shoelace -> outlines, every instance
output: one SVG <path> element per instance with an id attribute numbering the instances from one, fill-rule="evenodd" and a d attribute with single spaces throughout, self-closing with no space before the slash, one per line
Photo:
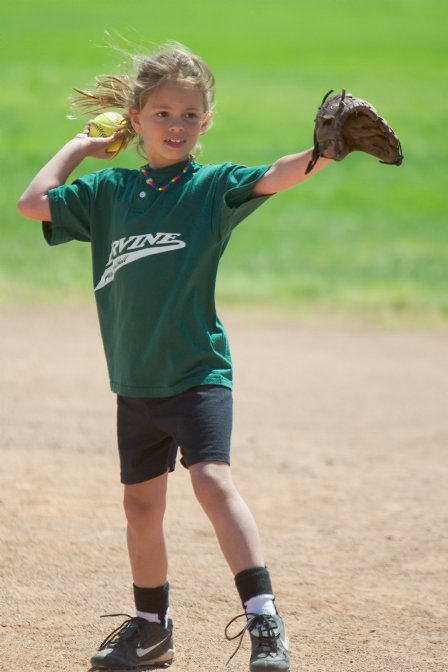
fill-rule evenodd
<path id="1" fill-rule="evenodd" d="M 258 638 L 260 649 L 268 653 L 277 652 L 276 625 L 271 616 L 264 614 L 243 613 L 233 618 L 227 625 L 224 632 L 227 640 L 232 641 L 239 638 L 237 647 L 228 660 L 226 666 L 238 652 L 242 644 L 243 638 L 247 631 L 250 631 L 256 627 L 260 628 L 260 635 Z M 245 626 L 235 635 L 229 636 L 228 631 L 231 625 L 236 621 L 243 617 L 247 619 Z"/>
<path id="2" fill-rule="evenodd" d="M 116 614 L 106 614 L 101 616 L 101 618 L 118 617 L 126 617 L 126 620 L 122 622 L 120 626 L 115 629 L 104 639 L 99 648 L 99 650 L 103 650 L 105 648 L 110 644 L 112 645 L 118 642 L 118 641 L 130 624 L 133 623 L 138 627 L 138 617 L 133 617 L 128 614 L 122 613 Z M 130 635 L 132 631 L 130 631 L 129 634 Z"/>

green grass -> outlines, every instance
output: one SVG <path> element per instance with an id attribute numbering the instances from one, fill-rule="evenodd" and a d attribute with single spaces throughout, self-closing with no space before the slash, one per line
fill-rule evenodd
<path id="1" fill-rule="evenodd" d="M 81 301 L 91 296 L 89 246 L 75 243 L 50 250 L 43 241 L 38 223 L 22 219 L 15 211 L 15 202 L 35 172 L 81 125 L 66 119 L 72 87 L 89 85 L 97 74 L 122 70 L 121 57 L 107 46 L 106 29 L 146 48 L 172 38 L 185 43 L 206 59 L 217 76 L 217 106 L 214 126 L 203 140 L 202 162 L 233 161 L 255 166 L 310 146 L 314 114 L 324 92 L 343 87 L 371 101 L 399 133 L 406 160 L 401 168 L 380 165 L 373 157 L 358 154 L 330 167 L 306 184 L 273 198 L 236 230 L 222 264 L 218 292 L 221 303 L 281 309 L 292 315 L 307 315 L 322 311 L 379 320 L 448 325 L 448 233 L 445 183 L 448 153 L 446 138 L 447 97 L 443 96 L 448 78 L 448 6 L 444 0 L 380 0 L 373 5 L 361 5 L 353 0 L 302 2 L 294 0 L 254 1 L 148 3 L 136 0 L 131 4 L 79 1 L 75 4 L 28 0 L 2 9 L 0 60 L 2 64 L 0 197 L 3 205 L 2 240 L 0 251 L 0 304 Z M 116 165 L 139 166 L 139 159 L 132 148 L 115 160 Z M 104 166 L 90 159 L 76 174 Z"/>

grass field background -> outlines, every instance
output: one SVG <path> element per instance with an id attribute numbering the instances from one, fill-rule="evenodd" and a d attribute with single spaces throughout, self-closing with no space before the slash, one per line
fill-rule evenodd
<path id="1" fill-rule="evenodd" d="M 150 48 L 169 39 L 179 40 L 203 56 L 217 77 L 217 104 L 214 126 L 204 139 L 201 162 L 231 161 L 252 165 L 271 162 L 280 156 L 310 147 L 316 107 L 327 90 L 344 88 L 372 102 L 399 134 L 406 159 L 402 167 L 384 166 L 368 155 L 354 154 L 342 163 L 334 164 L 302 186 L 274 197 L 236 230 L 222 264 L 218 290 L 220 301 L 231 305 L 279 308 L 297 316 L 328 312 L 372 319 L 448 326 L 448 273 L 447 158 L 448 4 L 443 0 L 379 0 L 371 5 L 350 0 L 302 2 L 296 0 L 203 2 L 172 0 L 168 3 L 136 0 L 132 3 L 78 0 L 75 4 L 25 0 L 2 8 L 0 55 L 2 79 L 0 193 L 2 209 L 0 260 L 0 301 L 2 305 L 87 300 L 92 295 L 88 246 L 77 242 L 50 250 L 43 241 L 38 223 L 20 218 L 14 204 L 33 175 L 84 123 L 67 120 L 72 87 L 88 86 L 98 74 L 123 71 L 122 57 L 108 46 L 107 29 L 123 47 L 122 36 L 136 48 Z M 132 148 L 113 161 L 116 165 L 137 166 L 143 163 Z M 89 159 L 75 175 L 101 168 L 106 164 Z"/>

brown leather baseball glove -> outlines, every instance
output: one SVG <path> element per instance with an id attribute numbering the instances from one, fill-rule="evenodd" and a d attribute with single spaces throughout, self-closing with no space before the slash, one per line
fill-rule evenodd
<path id="1" fill-rule="evenodd" d="M 306 170 L 306 174 L 310 173 L 320 156 L 340 161 L 353 151 L 362 151 L 378 158 L 381 163 L 397 165 L 401 165 L 403 158 L 400 141 L 395 133 L 386 121 L 380 116 L 372 105 L 366 101 L 355 97 L 343 90 L 341 94 L 328 98 L 332 91 L 328 92 L 322 102 L 315 117 L 314 144 L 312 156 Z"/>

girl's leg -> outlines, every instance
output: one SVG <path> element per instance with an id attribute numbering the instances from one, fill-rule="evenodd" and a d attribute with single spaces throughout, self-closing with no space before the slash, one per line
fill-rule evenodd
<path id="1" fill-rule="evenodd" d="M 165 584 L 167 580 L 168 561 L 163 529 L 163 521 L 166 505 L 166 497 L 168 473 L 138 484 L 124 486 L 124 508 L 127 520 L 127 543 L 134 585 L 143 588 L 152 588 L 159 587 Z"/>
<path id="2" fill-rule="evenodd" d="M 134 585 L 134 594 L 137 616 L 126 621 L 101 645 L 99 650 L 91 659 L 92 667 L 104 669 L 134 669 L 143 665 L 151 665 L 171 662 L 174 652 L 171 620 L 166 618 L 168 607 L 167 556 L 163 531 L 163 521 L 165 509 L 168 472 L 162 476 L 134 485 L 124 485 L 124 507 L 127 519 L 127 538 L 129 555 Z"/>
<path id="3" fill-rule="evenodd" d="M 214 527 L 219 542 L 224 555 L 235 576 L 235 582 L 242 602 L 245 608 L 246 626 L 240 633 L 232 636 L 227 633 L 237 617 L 230 622 L 226 629 L 226 637 L 231 640 L 238 638 L 247 630 L 250 634 L 252 650 L 250 660 L 250 672 L 263 670 L 287 672 L 291 669 L 288 648 L 288 640 L 282 619 L 275 609 L 269 573 L 265 566 L 257 525 L 248 507 L 238 492 L 231 477 L 229 466 L 223 462 L 203 462 L 193 465 L 189 469 L 195 494 Z M 231 657 L 239 650 L 239 644 Z"/>
<path id="4" fill-rule="evenodd" d="M 237 490 L 232 478 L 229 465 L 223 462 L 200 462 L 189 467 L 189 472 L 196 497 L 213 525 L 219 544 L 231 570 L 235 575 L 244 570 L 255 567 L 263 567 L 265 563 L 258 530 L 255 520 L 249 508 Z"/>

